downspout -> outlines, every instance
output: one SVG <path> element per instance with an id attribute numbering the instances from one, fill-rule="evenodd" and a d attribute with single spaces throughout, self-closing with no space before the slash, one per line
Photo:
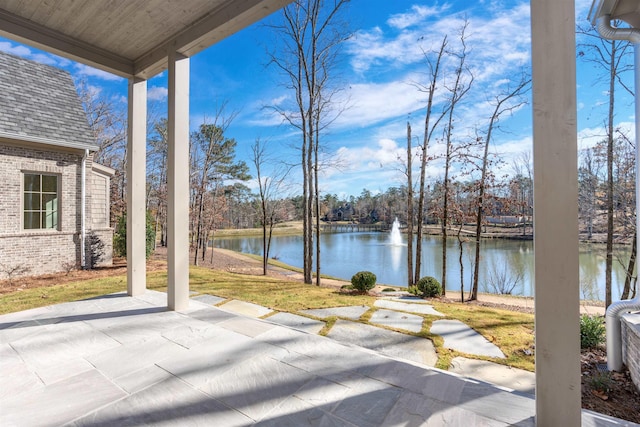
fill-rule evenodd
<path id="1" fill-rule="evenodd" d="M 86 194 L 86 164 L 89 153 L 89 149 L 85 149 L 84 155 L 82 159 L 81 174 L 81 225 L 80 248 L 81 268 L 83 269 L 87 268 L 86 263 Z"/>
<path id="2" fill-rule="evenodd" d="M 634 68 L 635 102 L 636 168 L 636 229 L 640 231 L 640 146 L 639 142 L 640 132 L 640 30 L 633 28 L 615 28 L 611 26 L 611 19 L 609 15 L 602 15 L 596 19 L 596 28 L 601 37 L 611 40 L 628 40 L 634 44 Z M 609 371 L 620 371 L 623 365 L 622 356 L 621 322 L 620 318 L 622 314 L 640 310 L 640 292 L 634 299 L 614 302 L 608 307 L 606 313 L 606 332 L 607 366 Z M 640 244 L 640 233 L 637 233 L 637 243 Z"/>

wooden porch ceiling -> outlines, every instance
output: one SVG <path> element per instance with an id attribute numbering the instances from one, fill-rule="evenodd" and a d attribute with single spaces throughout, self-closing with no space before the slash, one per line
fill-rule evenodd
<path id="1" fill-rule="evenodd" d="M 288 4 L 291 0 L 58 0 L 1 0 L 0 5 L 0 35 L 95 67 L 125 77 L 149 78 L 167 68 L 167 53 L 170 48 L 186 56 L 192 56 L 230 35 L 252 24 Z"/>

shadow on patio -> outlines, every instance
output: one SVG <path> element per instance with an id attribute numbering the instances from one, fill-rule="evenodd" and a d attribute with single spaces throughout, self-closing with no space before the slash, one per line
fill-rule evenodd
<path id="1" fill-rule="evenodd" d="M 360 426 L 397 425 L 534 425 L 535 402 L 530 397 L 401 360 L 394 360 L 361 348 L 342 345 L 327 338 L 294 330 L 262 320 L 244 317 L 192 300 L 188 310 L 176 312 L 166 310 L 166 294 L 148 290 L 143 296 L 132 298 L 120 293 L 0 316 L 0 424 L 4 426 L 23 425 L 57 425 L 98 426 L 155 424 L 168 425 L 246 425 L 285 426 L 321 425 Z M 616 420 L 583 411 L 583 425 L 619 425 Z"/>

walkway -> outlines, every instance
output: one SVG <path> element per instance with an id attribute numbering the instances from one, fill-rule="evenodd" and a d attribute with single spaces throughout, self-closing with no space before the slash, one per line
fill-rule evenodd
<path id="1" fill-rule="evenodd" d="M 487 425 L 491 426 L 534 425 L 535 404 L 531 397 L 415 363 L 401 360 L 353 345 L 344 345 L 328 338 L 242 315 L 195 300 L 191 300 L 189 309 L 179 313 L 166 310 L 166 294 L 148 290 L 143 296 L 132 298 L 120 293 L 0 316 L 0 426 L 96 426 L 158 424 L 166 425 L 283 426 L 334 425 L 338 426 L 419 425 Z M 633 425 L 620 423 L 615 419 L 583 411 L 583 426 Z"/>

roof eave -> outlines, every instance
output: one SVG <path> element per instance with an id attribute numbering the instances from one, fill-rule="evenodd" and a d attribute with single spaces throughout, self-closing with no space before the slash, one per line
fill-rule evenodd
<path id="1" fill-rule="evenodd" d="M 10 133 L 0 131 L 0 139 L 5 139 L 18 142 L 35 143 L 47 145 L 55 147 L 62 147 L 83 150 L 87 149 L 94 152 L 99 150 L 99 146 L 94 144 L 90 144 L 75 142 L 70 142 L 51 139 Z"/>

